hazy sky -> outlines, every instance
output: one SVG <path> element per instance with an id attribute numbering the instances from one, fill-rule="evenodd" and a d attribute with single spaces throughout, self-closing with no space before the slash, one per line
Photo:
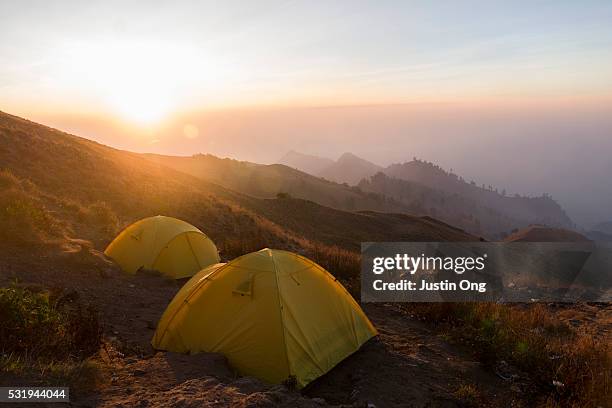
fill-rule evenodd
<path id="1" fill-rule="evenodd" d="M 480 181 L 522 192 L 548 191 L 561 199 L 585 223 L 612 216 L 612 186 L 603 186 L 612 167 L 605 153 L 612 151 L 612 1 L 315 1 L 214 1 L 0 1 L 0 109 L 113 145 L 134 150 L 189 154 L 200 151 L 271 163 L 290 148 L 333 157 L 348 149 L 382 164 L 421 156 Z M 567 186 L 559 176 L 567 173 L 580 180 L 596 176 L 598 189 L 607 193 L 595 200 L 589 186 Z M 597 202 L 585 210 L 586 195 Z"/>
<path id="2" fill-rule="evenodd" d="M 123 120 L 152 124 L 186 108 L 263 105 L 322 105 L 403 102 L 485 100 L 489 98 L 583 96 L 609 95 L 612 88 L 612 2 L 608 1 L 373 1 L 289 2 L 211 1 L 4 1 L 0 1 L 0 61 L 1 104 L 6 109 L 25 113 L 51 110 L 113 114 Z"/>

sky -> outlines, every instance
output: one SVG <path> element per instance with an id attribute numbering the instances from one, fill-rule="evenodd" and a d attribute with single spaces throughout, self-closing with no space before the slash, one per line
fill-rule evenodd
<path id="1" fill-rule="evenodd" d="M 585 224 L 612 217 L 612 186 L 605 187 L 605 171 L 612 169 L 604 151 L 612 151 L 612 1 L 345 1 L 323 2 L 299 1 L 170 1 L 0 1 L 0 109 L 120 148 L 174 154 L 210 153 L 261 162 L 274 162 L 289 148 L 333 157 L 350 150 L 381 164 L 407 160 L 416 155 L 454 169 L 461 174 L 522 193 L 549 192 Z M 567 173 L 577 180 L 592 179 L 593 187 L 567 185 L 560 176 Z"/>

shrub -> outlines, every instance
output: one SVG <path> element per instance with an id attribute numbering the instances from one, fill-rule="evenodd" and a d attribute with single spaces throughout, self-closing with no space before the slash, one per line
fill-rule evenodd
<path id="1" fill-rule="evenodd" d="M 237 234 L 237 236 L 233 236 L 227 237 L 220 243 L 219 247 L 220 253 L 223 258 L 232 259 L 245 254 L 263 249 L 269 246 L 268 242 L 264 237 L 260 230 L 253 234 Z"/>
<path id="2" fill-rule="evenodd" d="M 345 250 L 335 246 L 328 246 L 320 244 L 313 244 L 307 248 L 306 255 L 331 273 L 342 282 L 350 293 L 357 299 L 360 291 L 360 256 L 358 253 Z"/>
<path id="3" fill-rule="evenodd" d="M 89 205 L 85 210 L 86 218 L 87 221 L 106 232 L 113 233 L 117 231 L 119 222 L 118 217 L 112 209 L 106 202 L 99 201 Z"/>
<path id="4" fill-rule="evenodd" d="M 46 360 L 64 360 L 74 358 L 82 358 L 92 355 L 99 349 L 102 333 L 97 314 L 92 307 L 84 307 L 77 301 L 63 301 L 62 298 L 52 303 L 48 294 L 43 292 L 35 293 L 23 288 L 13 286 L 0 289 L 0 350 L 5 354 L 26 356 L 31 359 Z"/>
<path id="5" fill-rule="evenodd" d="M 20 244 L 27 243 L 37 243 L 57 234 L 58 224 L 36 196 L 31 184 L 18 179 L 9 172 L 3 170 L 0 174 L 0 237 L 2 241 Z"/>
<path id="6" fill-rule="evenodd" d="M 6 170 L 2 170 L 1 172 L 0 170 L 0 191 L 5 190 L 19 186 L 20 183 L 18 178 L 13 175 L 10 171 Z"/>

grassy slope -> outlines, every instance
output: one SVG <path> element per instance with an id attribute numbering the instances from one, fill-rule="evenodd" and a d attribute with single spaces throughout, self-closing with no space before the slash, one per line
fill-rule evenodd
<path id="1" fill-rule="evenodd" d="M 508 236 L 504 241 L 509 242 L 587 242 L 590 240 L 583 235 L 577 232 L 560 228 L 554 228 L 536 225 L 532 225 L 528 227 L 517 231 Z"/>
<path id="2" fill-rule="evenodd" d="M 267 244 L 279 246 L 296 246 L 303 240 L 333 244 L 349 249 L 356 249 L 359 241 L 376 239 L 395 240 L 452 239 L 471 240 L 476 238 L 466 233 L 416 217 L 371 213 L 363 214 L 343 212 L 300 200 L 262 200 L 243 195 L 148 160 L 137 154 L 118 150 L 9 115 L 0 113 L 0 168 L 8 170 L 19 178 L 31 181 L 47 200 L 46 205 L 78 231 L 79 238 L 90 239 L 100 244 L 112 235 L 98 236 L 80 226 L 77 215 L 66 206 L 48 197 L 75 202 L 84 208 L 103 201 L 117 215 L 120 226 L 145 216 L 163 214 L 180 217 L 201 228 L 222 246 L 225 241 L 240 236 L 246 239 L 256 237 Z"/>

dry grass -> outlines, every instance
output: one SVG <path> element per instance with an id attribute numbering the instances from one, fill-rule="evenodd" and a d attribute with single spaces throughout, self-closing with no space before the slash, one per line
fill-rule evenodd
<path id="1" fill-rule="evenodd" d="M 359 254 L 354 252 L 350 251 L 334 246 L 329 246 L 315 243 L 307 247 L 306 251 L 306 255 L 331 273 L 342 282 L 349 292 L 357 299 L 360 292 L 360 265 L 361 259 Z"/>
<path id="2" fill-rule="evenodd" d="M 470 384 L 462 384 L 455 392 L 454 394 L 464 408 L 475 408 L 485 406 L 483 402 L 483 398 L 480 392 L 474 385 Z"/>
<path id="3" fill-rule="evenodd" d="M 105 244 L 119 231 L 119 220 L 115 212 L 107 202 L 97 201 L 85 205 L 74 199 L 67 199 L 43 192 L 34 184 L 28 180 L 17 177 L 7 170 L 2 170 L 0 174 L 0 243 L 5 247 L 29 247 L 50 244 L 55 246 L 70 241 L 73 236 L 83 236 L 92 241 Z"/>
<path id="4" fill-rule="evenodd" d="M 18 178 L 8 171 L 0 171 L 0 242 L 8 243 L 31 244 L 50 239 L 61 234 L 61 228 L 59 223 L 45 207 L 39 196 L 39 192 L 33 184 Z"/>
<path id="5" fill-rule="evenodd" d="M 89 206 L 79 208 L 79 214 L 83 222 L 92 227 L 98 228 L 107 233 L 114 234 L 118 232 L 119 219 L 108 203 L 102 201 L 98 201 L 87 205 Z"/>
<path id="6" fill-rule="evenodd" d="M 96 353 L 99 349 L 102 332 L 96 311 L 90 307 L 84 306 L 70 294 L 63 296 L 55 297 L 47 292 L 36 292 L 17 286 L 0 288 L 0 343 L 0 349 L 3 354 L 22 356 L 41 361 L 80 359 Z"/>
<path id="7" fill-rule="evenodd" d="M 89 307 L 85 307 L 70 296 L 55 296 L 51 293 L 34 291 L 16 286 L 0 288 L 0 361 L 0 385 L 11 385 L 17 378 L 22 384 L 25 380 L 29 385 L 44 385 L 69 386 L 79 392 L 87 392 L 93 389 L 97 380 L 97 366 L 89 357 L 97 353 L 100 347 L 102 332 L 96 311 Z"/>
<path id="8" fill-rule="evenodd" d="M 596 406 L 609 400 L 612 369 L 609 345 L 586 334 L 577 331 L 556 318 L 541 304 L 523 307 L 490 303 L 444 304 L 406 304 L 401 307 L 426 321 L 435 321 L 444 335 L 475 350 L 479 359 L 486 365 L 492 366 L 503 359 L 528 375 L 539 392 L 532 396 L 534 403 L 540 406 L 558 406 L 581 407 Z"/>
<path id="9" fill-rule="evenodd" d="M 17 380 L 19 384 L 26 383 L 30 386 L 47 386 L 70 387 L 71 393 L 82 394 L 84 395 L 94 390 L 100 381 L 100 367 L 98 362 L 93 359 L 46 361 L 13 354 L 0 354 L 0 386 L 14 386 Z"/>

